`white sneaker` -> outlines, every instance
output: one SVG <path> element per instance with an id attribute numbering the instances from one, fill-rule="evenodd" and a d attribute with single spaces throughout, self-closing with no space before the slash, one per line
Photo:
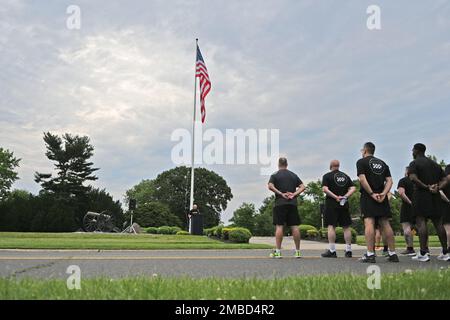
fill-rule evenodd
<path id="1" fill-rule="evenodd" d="M 438 260 L 443 261 L 448 261 L 450 258 L 449 254 L 445 254 L 445 256 L 442 252 L 437 258 Z"/>
<path id="2" fill-rule="evenodd" d="M 412 260 L 420 261 L 421 262 L 426 262 L 430 261 L 430 258 L 428 253 L 424 255 L 421 255 L 419 251 L 416 256 L 412 257 Z"/>

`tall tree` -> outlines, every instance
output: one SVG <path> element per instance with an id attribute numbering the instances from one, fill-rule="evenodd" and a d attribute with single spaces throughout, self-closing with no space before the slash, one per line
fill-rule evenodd
<path id="1" fill-rule="evenodd" d="M 156 179 L 152 180 L 144 180 L 126 192 L 126 198 L 135 198 L 137 201 L 137 206 L 143 205 L 148 202 L 158 202 L 166 204 L 172 213 L 179 217 L 183 227 L 186 226 L 186 215 L 189 208 L 190 176 L 190 168 L 184 166 L 180 166 L 170 170 L 165 171 L 158 175 Z M 217 225 L 220 221 L 220 215 L 227 207 L 228 201 L 232 200 L 232 195 L 231 190 L 224 179 L 216 173 L 203 168 L 195 168 L 195 187 L 194 196 L 195 202 L 199 207 L 200 212 L 203 214 L 205 227 L 209 227 Z"/>
<path id="2" fill-rule="evenodd" d="M 88 161 L 93 155 L 94 148 L 90 143 L 90 139 L 86 136 L 71 135 L 67 133 L 59 137 L 48 132 L 44 134 L 44 141 L 47 149 L 46 154 L 49 160 L 54 161 L 54 165 L 56 170 L 56 177 L 49 173 L 35 173 L 35 181 L 40 184 L 44 190 L 63 196 L 84 196 L 91 189 L 83 184 L 87 181 L 93 181 L 98 179 L 93 173 L 99 168 L 93 168 L 93 163 Z"/>
<path id="3" fill-rule="evenodd" d="M 13 152 L 6 149 L 0 148 L 0 200 L 4 199 L 7 195 L 11 189 L 12 185 L 18 178 L 18 174 L 14 169 L 19 166 L 20 159 L 15 158 Z"/>
<path id="4" fill-rule="evenodd" d="M 233 216 L 230 220 L 232 223 L 239 227 L 243 227 L 249 229 L 253 234 L 255 231 L 256 222 L 255 220 L 256 216 L 256 212 L 254 204 L 246 203 L 244 202 L 239 208 L 234 211 Z"/>

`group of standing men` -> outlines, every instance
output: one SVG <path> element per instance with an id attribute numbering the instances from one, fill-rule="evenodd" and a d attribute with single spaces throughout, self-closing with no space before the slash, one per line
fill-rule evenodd
<path id="1" fill-rule="evenodd" d="M 399 181 L 397 189 L 402 201 L 402 205 L 400 217 L 407 245 L 406 250 L 401 254 L 411 256 L 414 260 L 425 262 L 431 260 L 428 245 L 428 221 L 432 222 L 438 235 L 442 248 L 442 253 L 436 258 L 450 262 L 450 164 L 444 169 L 433 160 L 425 156 L 426 148 L 424 144 L 419 143 L 414 145 L 412 152 L 414 160 L 407 167 L 404 178 Z M 390 262 L 400 262 L 395 250 L 395 238 L 390 222 L 392 216 L 389 199 L 393 181 L 389 167 L 384 161 L 374 156 L 375 152 L 375 145 L 367 141 L 361 150 L 362 157 L 356 164 L 361 196 L 360 201 L 361 213 L 364 223 L 367 252 L 360 258 L 361 262 L 376 263 L 375 244 L 375 234 L 378 229 L 387 245 L 386 259 Z M 326 197 L 324 213 L 324 223 L 328 228 L 329 249 L 321 256 L 325 258 L 337 258 L 335 242 L 336 238 L 335 228 L 339 225 L 343 228 L 346 245 L 345 257 L 352 258 L 351 237 L 351 228 L 352 220 L 350 215 L 348 199 L 357 189 L 348 175 L 339 170 L 340 164 L 337 159 L 330 162 L 330 171 L 322 177 L 322 187 Z M 276 227 L 276 248 L 270 257 L 281 258 L 281 247 L 284 225 L 290 226 L 296 248 L 295 257 L 300 259 L 300 233 L 298 226 L 301 222 L 297 207 L 297 198 L 306 188 L 298 176 L 287 169 L 287 158 L 279 158 L 279 170 L 270 177 L 268 187 L 276 195 L 273 213 L 273 223 Z M 420 250 L 416 253 L 413 247 L 413 226 L 419 234 Z"/>

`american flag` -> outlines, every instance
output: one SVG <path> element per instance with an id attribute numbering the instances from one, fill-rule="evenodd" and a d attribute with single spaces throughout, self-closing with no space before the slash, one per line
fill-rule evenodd
<path id="1" fill-rule="evenodd" d="M 197 44 L 197 48 L 196 71 L 196 75 L 199 79 L 200 87 L 200 95 L 201 111 L 201 115 L 202 123 L 204 123 L 206 116 L 205 99 L 209 92 L 211 88 L 211 84 L 206 66 L 198 45 Z"/>

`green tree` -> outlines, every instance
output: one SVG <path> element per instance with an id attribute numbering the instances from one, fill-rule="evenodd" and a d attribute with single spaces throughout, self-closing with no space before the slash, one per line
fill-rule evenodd
<path id="1" fill-rule="evenodd" d="M 305 190 L 304 194 L 312 198 L 314 202 L 319 203 L 324 201 L 325 197 L 324 193 L 322 190 L 322 185 L 320 180 L 316 180 L 318 181 L 313 181 L 308 183 Z"/>
<path id="2" fill-rule="evenodd" d="M 126 191 L 125 199 L 127 203 L 128 203 L 131 198 L 136 200 L 137 205 L 145 204 L 146 203 L 152 201 L 156 201 L 155 194 L 155 190 L 156 190 L 154 182 L 154 180 L 148 179 L 144 180 L 143 180 L 138 184 L 134 186 L 130 189 Z"/>
<path id="3" fill-rule="evenodd" d="M 0 203 L 0 231 L 31 231 L 30 226 L 30 222 L 34 214 L 32 205 L 33 195 L 25 190 L 12 190 Z"/>
<path id="4" fill-rule="evenodd" d="M 163 172 L 157 176 L 155 180 L 144 180 L 126 192 L 126 198 L 136 198 L 138 207 L 148 201 L 164 203 L 170 208 L 170 212 L 179 217 L 181 227 L 186 227 L 186 216 L 189 209 L 190 187 L 190 175 L 191 169 L 185 166 L 181 166 Z M 204 224 L 205 228 L 218 225 L 220 221 L 220 215 L 227 207 L 228 202 L 232 199 L 232 195 L 231 190 L 224 179 L 215 172 L 202 168 L 195 168 L 195 183 L 194 198 L 204 219 Z"/>
<path id="5" fill-rule="evenodd" d="M 53 161 L 57 172 L 54 178 L 51 173 L 35 173 L 35 181 L 41 185 L 43 189 L 61 196 L 75 196 L 86 195 L 91 187 L 83 185 L 87 181 L 93 181 L 98 179 L 93 173 L 99 168 L 93 168 L 93 163 L 88 161 L 93 155 L 94 148 L 90 143 L 89 137 L 84 136 L 72 135 L 67 133 L 60 137 L 48 132 L 44 134 L 44 141 L 47 149 L 46 154 L 49 160 Z"/>
<path id="6" fill-rule="evenodd" d="M 147 203 L 139 205 L 136 209 L 134 213 L 134 219 L 140 226 L 147 227 L 173 226 L 178 226 L 182 224 L 179 218 L 171 212 L 169 206 L 165 204 L 158 202 L 147 202 Z"/>
<path id="7" fill-rule="evenodd" d="M 6 149 L 0 148 L 0 200 L 4 199 L 8 194 L 11 188 L 13 183 L 18 179 L 18 175 L 14 168 L 19 166 L 20 159 L 15 158 L 13 152 Z"/>
<path id="8" fill-rule="evenodd" d="M 254 204 L 247 203 L 243 203 L 239 208 L 234 211 L 233 216 L 230 220 L 233 224 L 239 227 L 247 228 L 253 234 L 255 231 L 255 224 L 256 212 Z"/>
<path id="9" fill-rule="evenodd" d="M 272 214 L 273 206 L 274 206 L 275 196 L 274 195 L 265 198 L 261 206 L 258 210 L 258 212 L 255 216 L 255 226 L 254 235 L 259 236 L 271 236 L 274 234 L 274 230 Z"/>

